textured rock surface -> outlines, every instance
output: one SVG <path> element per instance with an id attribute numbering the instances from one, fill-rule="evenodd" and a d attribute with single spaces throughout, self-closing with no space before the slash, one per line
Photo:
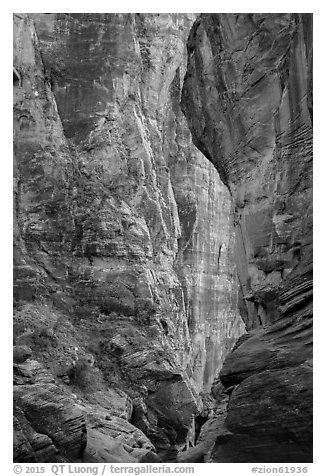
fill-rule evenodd
<path id="1" fill-rule="evenodd" d="M 233 391 L 230 401 L 228 413 L 225 423 L 226 428 L 232 433 L 225 444 L 217 442 L 213 460 L 227 463 L 231 458 L 237 462 L 255 461 L 260 462 L 268 461 L 275 462 L 283 461 L 292 462 L 304 462 L 311 461 L 312 443 L 312 398 L 311 394 L 312 382 L 312 368 L 306 361 L 304 364 L 280 370 L 266 370 L 245 379 L 242 384 Z M 247 437 L 244 442 L 244 433 Z"/>
<path id="2" fill-rule="evenodd" d="M 126 394 L 109 389 L 103 395 L 100 391 L 92 393 L 91 398 L 92 403 L 83 401 L 70 391 L 57 385 L 52 374 L 36 361 L 28 360 L 23 363 L 14 365 L 14 382 L 16 386 L 14 390 L 14 460 L 21 462 L 65 462 L 69 461 L 90 462 L 136 462 L 156 452 L 155 448 L 148 438 L 138 429 L 127 421 L 131 417 L 132 405 Z"/>
<path id="3" fill-rule="evenodd" d="M 235 342 L 235 336 L 241 334 L 244 328 L 237 306 L 238 283 L 236 275 L 234 254 L 235 238 L 233 223 L 233 211 L 230 198 L 216 173 L 216 171 L 190 143 L 189 132 L 179 106 L 181 96 L 179 90 L 175 91 L 176 85 L 172 84 L 172 103 L 166 126 L 168 161 L 171 173 L 171 180 L 177 204 L 182 233 L 180 238 L 176 266 L 179 278 L 183 286 L 188 325 L 192 343 L 191 359 L 188 365 L 189 376 L 196 388 L 208 391 L 226 355 L 232 348 Z"/>
<path id="4" fill-rule="evenodd" d="M 212 461 L 229 462 L 312 461 L 312 436 L 311 421 L 312 389 L 310 361 L 312 354 L 312 14 L 203 14 L 194 24 L 188 42 L 188 68 L 183 91 L 183 107 L 196 145 L 215 165 L 234 198 L 237 233 L 236 257 L 242 297 L 239 306 L 249 333 L 237 343 L 236 348 L 227 358 L 220 375 L 231 396 L 225 425 L 228 436 L 223 443 L 217 439 Z"/>
<path id="5" fill-rule="evenodd" d="M 312 154 L 311 93 L 311 17 L 303 15 L 220 15 L 203 15 L 193 28 L 188 44 L 189 60 L 187 76 L 183 96 L 183 105 L 197 144 L 212 161 L 231 190 L 236 206 L 238 271 L 246 307 L 243 311 L 249 329 L 260 324 L 270 323 L 278 317 L 278 287 L 288 274 L 311 258 L 311 217 L 312 213 L 311 168 Z M 275 30 L 279 32 L 275 41 Z"/>
<path id="6" fill-rule="evenodd" d="M 306 462 L 311 460 L 312 180 L 312 24 L 310 14 L 206 14 L 198 16 L 185 14 L 14 14 L 14 298 L 15 460 L 20 461 L 93 461 L 132 462 L 152 460 L 238 462 Z M 226 393 L 215 383 L 212 390 L 220 405 L 213 418 L 204 409 L 200 392 L 208 392 L 218 370 Z M 194 447 L 177 455 L 178 450 L 195 442 L 194 432 L 207 417 Z M 240 314 L 249 332 L 239 340 L 231 354 L 227 354 L 245 330 Z M 57 425 L 53 424 L 48 408 L 55 410 Z M 189 33 L 187 69 L 185 46 Z"/>
<path id="7" fill-rule="evenodd" d="M 85 420 L 82 413 L 75 405 L 72 399 L 67 398 L 63 390 L 52 384 L 46 384 L 25 385 L 16 386 L 14 390 L 14 405 L 17 409 L 16 417 L 19 423 L 22 433 L 32 447 L 36 462 L 41 462 L 45 456 L 48 463 L 55 456 L 55 461 L 80 461 L 86 445 L 86 427 Z M 26 461 L 25 455 L 25 451 L 17 445 L 15 449 L 14 460 Z M 28 458 L 32 457 L 28 453 Z"/>
<path id="8" fill-rule="evenodd" d="M 87 445 L 83 457 L 84 462 L 135 462 L 139 461 L 149 453 L 156 453 L 154 446 L 143 433 L 128 422 L 117 417 L 103 417 L 98 408 L 94 407 L 94 413 L 89 413 L 89 408 L 86 409 L 88 415 L 87 420 L 88 428 Z"/>
<path id="9" fill-rule="evenodd" d="M 230 195 L 214 168 L 194 146 L 179 105 L 186 64 L 186 40 L 195 16 L 182 14 L 35 14 L 29 15 L 14 15 L 14 147 L 15 161 L 14 189 L 15 217 L 14 233 L 15 313 L 14 319 L 15 351 L 15 378 L 21 403 L 36 391 L 40 399 L 49 383 L 69 399 L 78 398 L 74 412 L 84 408 L 88 438 L 84 460 L 102 461 L 137 461 L 152 457 L 154 449 L 148 439 L 142 446 L 129 435 L 137 435 L 137 427 L 147 435 L 158 450 L 167 448 L 172 443 L 183 446 L 202 404 L 199 392 L 208 390 L 225 356 L 244 329 L 237 307 L 238 288 L 233 255 L 235 235 L 232 224 Z M 21 449 L 17 449 L 17 460 L 62 458 L 72 461 L 77 455 L 61 453 L 60 442 L 43 441 L 41 449 L 33 442 L 40 434 L 32 416 L 27 441 L 17 424 Z M 118 448 L 104 415 L 117 419 L 125 449 Z M 23 411 L 27 419 L 32 409 L 26 404 Z M 49 380 L 43 382 L 45 368 Z"/>

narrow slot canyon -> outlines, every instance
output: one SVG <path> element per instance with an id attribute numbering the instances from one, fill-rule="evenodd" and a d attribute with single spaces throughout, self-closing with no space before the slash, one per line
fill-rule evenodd
<path id="1" fill-rule="evenodd" d="M 170 463 L 312 463 L 312 14 L 58 13 L 14 14 L 13 80 L 14 104 L 14 320 L 14 461 L 20 463 Z"/>

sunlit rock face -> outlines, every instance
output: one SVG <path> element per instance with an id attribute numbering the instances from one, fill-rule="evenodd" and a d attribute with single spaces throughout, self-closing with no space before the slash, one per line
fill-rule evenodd
<path id="1" fill-rule="evenodd" d="M 236 253 L 237 269 L 241 288 L 239 307 L 249 333 L 239 341 L 234 351 L 227 358 L 219 376 L 231 395 L 228 413 L 225 423 L 225 437 L 217 439 L 213 455 L 213 461 L 311 461 L 312 445 L 311 391 L 312 319 L 312 14 L 203 14 L 195 22 L 188 41 L 188 66 L 183 91 L 182 105 L 196 145 L 215 166 L 235 201 Z"/>
<path id="2" fill-rule="evenodd" d="M 14 55 L 15 213 L 15 340 L 22 360 L 30 358 L 48 367 L 54 380 L 50 383 L 64 393 L 80 416 L 81 423 L 76 436 L 79 451 L 61 454 L 62 442 L 49 437 L 47 455 L 56 454 L 57 461 L 137 461 L 175 442 L 182 447 L 195 418 L 202 408 L 199 392 L 208 391 L 225 357 L 245 329 L 238 310 L 238 280 L 235 272 L 233 210 L 230 195 L 215 169 L 195 146 L 180 107 L 181 94 L 187 59 L 186 41 L 196 15 L 175 14 L 33 14 L 14 16 Z M 17 445 L 17 460 L 25 460 L 29 443 L 34 445 L 32 460 L 41 461 L 44 456 L 38 449 L 34 428 L 25 431 L 25 446 Z M 23 381 L 17 401 L 18 417 L 23 411 L 27 419 L 31 407 L 23 405 L 36 382 L 32 376 Z M 106 446 L 96 428 L 113 439 L 115 430 L 105 422 L 105 415 L 115 419 L 113 427 L 121 429 L 123 451 L 112 442 Z M 40 392 L 40 400 L 49 398 L 39 381 L 32 392 Z M 118 418 L 131 421 L 125 427 Z"/>
<path id="3" fill-rule="evenodd" d="M 215 170 L 190 143 L 189 133 L 180 110 L 177 110 L 176 103 L 170 112 L 169 123 L 166 129 L 169 133 L 168 149 L 171 180 L 177 204 L 182 233 L 179 242 L 179 248 L 175 267 L 183 287 L 188 324 L 192 345 L 191 359 L 187 367 L 194 385 L 209 392 L 212 383 L 223 362 L 226 355 L 232 348 L 235 342 L 235 336 L 240 336 L 244 328 L 237 306 L 238 281 L 237 281 L 234 256 L 235 236 L 233 221 L 233 209 L 229 194 L 217 175 Z"/>

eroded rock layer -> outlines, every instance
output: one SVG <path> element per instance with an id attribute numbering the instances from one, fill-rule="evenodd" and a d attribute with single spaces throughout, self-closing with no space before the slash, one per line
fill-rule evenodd
<path id="1" fill-rule="evenodd" d="M 307 462 L 312 460 L 312 201 L 312 14 L 203 14 L 195 22 L 188 41 L 188 66 L 183 91 L 182 105 L 196 145 L 217 168 L 223 181 L 229 188 L 235 204 L 236 244 L 236 262 L 241 289 L 239 307 L 249 333 L 241 338 L 224 363 L 220 376 L 230 398 L 224 429 L 220 425 L 214 448 L 210 455 L 212 462 Z"/>
<path id="2" fill-rule="evenodd" d="M 195 16 L 183 14 L 14 14 L 14 201 L 15 205 L 14 246 L 15 426 L 15 461 L 99 461 L 120 462 L 155 461 L 157 451 L 164 450 L 174 443 L 180 448 L 193 438 L 194 418 L 203 408 L 200 392 L 208 391 L 225 357 L 244 330 L 238 307 L 238 281 L 235 268 L 233 215 L 230 195 L 214 168 L 194 145 L 180 103 L 186 64 L 186 41 Z"/>

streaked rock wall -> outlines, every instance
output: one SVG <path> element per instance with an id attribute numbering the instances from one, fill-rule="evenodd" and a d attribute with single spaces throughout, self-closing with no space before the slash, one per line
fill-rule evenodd
<path id="1" fill-rule="evenodd" d="M 122 414 L 148 436 L 158 450 L 166 448 L 175 441 L 182 446 L 193 423 L 193 417 L 203 409 L 199 392 L 209 390 L 225 356 L 245 329 L 237 308 L 238 283 L 233 258 L 235 237 L 229 192 L 210 163 L 195 147 L 179 105 L 186 64 L 186 40 L 195 16 L 183 14 L 34 14 L 14 16 L 14 99 L 16 172 L 15 177 L 15 296 L 17 307 L 14 321 L 17 355 L 27 355 L 51 369 L 55 385 L 68 395 L 77 394 L 77 405 L 86 397 L 85 421 L 89 436 L 86 450 L 82 448 L 79 457 L 121 462 L 124 458 L 114 446 L 105 449 L 89 413 L 100 415 L 103 431 L 112 434 L 103 420 L 103 411 L 120 415 L 121 399 L 112 397 L 109 407 L 101 395 L 117 388 L 129 406 Z M 153 450 L 144 434 L 140 451 L 135 451 L 137 438 L 122 440 L 136 462 Z M 78 387 L 75 368 L 87 374 L 83 389 Z M 95 410 L 92 406 L 95 391 L 99 392 Z M 132 426 L 124 431 L 134 434 L 138 429 Z M 20 385 L 35 385 L 33 379 Z"/>
<path id="2" fill-rule="evenodd" d="M 234 351 L 227 358 L 219 376 L 231 395 L 225 426 L 226 437 L 217 440 L 213 460 L 222 462 L 250 461 L 312 461 L 312 385 L 311 376 L 312 338 L 312 14 L 202 14 L 193 26 L 188 43 L 188 67 L 183 92 L 183 108 L 196 145 L 216 167 L 235 201 L 236 244 L 236 260 L 241 289 L 239 308 L 250 334 L 239 341 Z"/>

